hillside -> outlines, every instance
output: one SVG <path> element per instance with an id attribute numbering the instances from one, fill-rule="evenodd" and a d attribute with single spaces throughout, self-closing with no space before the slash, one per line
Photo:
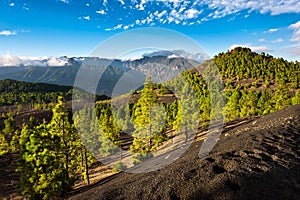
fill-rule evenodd
<path id="1" fill-rule="evenodd" d="M 41 83 L 35 83 L 19 81 L 11 80 L 8 79 L 4 80 L 0 80 L 0 92 L 3 93 L 7 93 L 11 92 L 18 93 L 29 93 L 29 92 L 34 93 L 38 93 L 45 92 L 43 93 L 54 92 L 66 92 L 70 91 L 73 87 L 69 86 L 63 86 L 51 84 Z"/>
<path id="2" fill-rule="evenodd" d="M 148 57 L 133 61 L 114 61 L 115 66 L 110 66 L 104 73 L 97 90 L 103 94 L 111 92 L 115 84 L 127 69 L 154 74 L 153 81 L 149 76 L 139 89 L 112 99 L 104 95 L 96 97 L 95 108 L 84 107 L 87 101 L 76 101 L 76 108 L 85 108 L 71 113 L 72 87 L 52 85 L 41 83 L 31 83 L 8 80 L 1 81 L 0 112 L 1 141 L 0 154 L 4 156 L 0 166 L 4 169 L 7 161 L 15 170 L 17 157 L 20 157 L 19 168 L 20 174 L 7 169 L 7 173 L 11 173 L 11 178 L 1 177 L 6 196 L 17 191 L 15 187 L 19 176 L 23 195 L 30 198 L 47 198 L 47 196 L 64 196 L 68 194 L 76 199 L 86 198 L 78 193 L 85 192 L 93 198 L 127 198 L 146 199 L 148 194 L 155 199 L 181 199 L 214 198 L 220 194 L 227 198 L 246 198 L 250 193 L 245 190 L 260 192 L 254 183 L 245 181 L 245 177 L 261 177 L 259 181 L 265 181 L 267 186 L 278 176 L 271 170 L 284 171 L 287 167 L 287 184 L 294 192 L 286 188 L 280 188 L 279 183 L 270 184 L 287 196 L 275 195 L 281 197 L 293 197 L 298 191 L 298 183 L 289 173 L 299 166 L 299 157 L 292 152 L 297 151 L 299 127 L 296 123 L 299 118 L 300 90 L 299 83 L 299 62 L 289 62 L 281 58 L 275 58 L 269 55 L 255 53 L 246 48 L 237 48 L 221 54 L 191 70 L 184 71 L 181 75 L 163 84 L 155 84 L 155 79 L 178 73 L 191 63 L 184 59 L 160 56 Z M 107 168 L 103 171 L 101 164 L 88 151 L 95 152 L 94 156 L 105 159 L 114 156 L 111 166 L 114 170 L 135 169 L 139 167 L 138 163 L 144 161 L 149 168 L 157 158 L 159 163 L 176 158 L 170 155 L 180 139 L 189 140 L 187 132 L 191 130 L 198 133 L 190 150 L 181 158 L 169 166 L 152 173 L 135 175 L 123 173 L 111 176 L 112 171 Z M 224 115 L 225 123 L 221 139 L 207 158 L 200 159 L 196 156 L 202 141 L 208 133 L 206 129 L 213 114 Z M 87 80 L 91 80 L 102 70 L 92 65 L 100 59 L 94 58 L 83 66 L 83 72 L 89 75 Z M 221 73 L 224 84 L 214 79 L 216 70 L 215 65 Z M 94 83 L 84 80 L 85 88 L 88 92 Z M 101 130 L 92 133 L 96 124 L 100 124 Z M 45 170 L 36 171 L 35 165 L 42 165 Z M 60 76 L 71 66 L 64 66 Z M 119 152 L 117 147 L 123 150 L 120 156 L 113 153 Z M 40 154 L 37 150 L 36 145 L 41 145 L 38 149 L 46 153 Z M 195 92 L 195 97 L 189 94 L 190 88 Z M 268 198 L 268 194 L 261 192 L 262 198 Z M 51 70 L 59 72 L 59 67 L 52 67 Z M 164 74 L 165 69 L 170 69 L 172 73 Z M 99 196 L 89 194 L 99 191 Z M 129 81 L 137 78 L 127 76 Z M 91 146 L 85 146 L 83 142 L 88 142 Z M 64 138 L 69 138 L 70 142 L 66 143 Z M 209 73 L 209 83 L 205 77 Z M 54 169 L 57 178 L 53 179 Z M 32 115 L 38 120 L 30 119 Z M 47 159 L 53 160 L 50 165 Z M 47 179 L 39 179 L 40 175 Z M 217 87 L 210 90 L 212 85 Z M 93 117 L 97 120 L 88 120 Z"/>
<path id="3" fill-rule="evenodd" d="M 102 73 L 105 66 L 109 66 L 102 76 L 97 92 L 99 94 L 105 94 L 110 96 L 113 89 L 118 80 L 129 70 L 131 70 L 142 73 L 146 75 L 150 75 L 159 81 L 163 80 L 167 80 L 177 75 L 184 70 L 198 66 L 200 69 L 207 66 L 208 62 L 216 65 L 225 83 L 226 88 L 236 88 L 240 85 L 246 89 L 254 85 L 268 86 L 272 87 L 287 84 L 290 88 L 297 89 L 300 87 L 300 62 L 288 62 L 282 58 L 276 58 L 270 55 L 263 53 L 258 54 L 246 48 L 238 47 L 230 51 L 218 54 L 212 59 L 199 65 L 197 62 L 183 58 L 170 58 L 166 56 L 157 55 L 150 57 L 145 56 L 143 58 L 131 61 L 114 60 L 98 58 L 63 58 L 68 59 L 68 63 L 64 66 L 34 66 L 0 67 L 0 80 L 9 79 L 30 82 L 37 82 L 73 86 L 78 71 L 81 66 L 87 75 L 85 79 L 92 80 L 93 76 Z M 93 87 L 92 84 L 87 82 L 86 89 Z"/>
<path id="4" fill-rule="evenodd" d="M 129 61 L 123 61 L 116 59 L 115 60 L 89 57 L 80 58 L 68 58 L 68 63 L 64 66 L 40 66 L 36 65 L 28 66 L 2 67 L 0 65 L 0 80 L 10 79 L 28 82 L 38 82 L 62 85 L 73 86 L 79 69 L 81 68 L 86 75 L 86 80 L 92 80 L 94 75 L 101 74 L 103 73 L 99 86 L 97 89 L 97 94 L 102 94 L 111 95 L 114 86 L 123 74 L 129 70 L 140 72 L 154 76 L 164 76 L 172 74 L 177 74 L 184 69 L 189 69 L 192 67 L 197 65 L 197 62 L 184 59 L 185 58 L 170 58 L 162 56 L 154 56 L 152 57 L 145 57 L 137 60 Z M 87 90 L 94 85 L 87 82 L 86 89 Z M 103 72 L 105 66 L 107 69 Z"/>
<path id="5" fill-rule="evenodd" d="M 201 141 L 194 142 L 194 143 L 185 155 L 169 166 L 157 171 L 145 174 L 133 174 L 121 173 L 114 177 L 109 181 L 101 182 L 94 186 L 81 190 L 68 198 L 73 200 L 80 199 L 294 199 L 298 199 L 300 192 L 300 184 L 299 180 L 300 162 L 299 151 L 300 139 L 300 127 L 299 123 L 300 117 L 300 104 L 260 118 L 227 131 L 223 132 L 221 139 L 207 157 L 199 159 L 198 154 Z"/>

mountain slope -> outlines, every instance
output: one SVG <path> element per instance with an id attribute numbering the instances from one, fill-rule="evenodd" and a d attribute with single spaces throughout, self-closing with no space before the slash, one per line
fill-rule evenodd
<path id="1" fill-rule="evenodd" d="M 266 116 L 262 117 L 236 128 L 223 133 L 217 144 L 209 155 L 205 158 L 199 159 L 198 154 L 201 142 L 195 142 L 188 151 L 179 159 L 169 166 L 157 171 L 145 174 L 132 174 L 122 173 L 103 183 L 100 183 L 89 189 L 80 193 L 69 197 L 69 199 L 298 199 L 300 192 L 300 183 L 298 178 L 300 169 L 300 153 L 299 149 L 300 141 L 300 105 L 296 105 Z"/>
<path id="2" fill-rule="evenodd" d="M 101 82 L 106 84 L 99 84 L 98 93 L 106 94 L 110 95 L 114 87 L 114 86 L 122 75 L 129 70 L 133 70 L 139 72 L 155 77 L 171 75 L 172 76 L 176 75 L 185 69 L 189 69 L 197 64 L 195 61 L 187 60 L 183 58 L 170 58 L 162 56 L 156 56 L 154 57 L 145 57 L 141 59 L 132 61 L 127 61 L 93 58 L 81 58 L 75 59 L 73 58 L 68 60 L 68 65 L 64 66 L 34 66 L 4 67 L 0 67 L 0 80 L 9 79 L 30 82 L 40 82 L 53 84 L 73 86 L 79 69 L 81 68 L 85 70 L 87 80 L 93 80 L 90 76 L 102 74 Z M 104 67 L 108 66 L 105 71 L 103 74 Z M 88 84 L 94 85 L 94 83 L 90 83 Z M 87 87 L 93 87 L 88 85 Z"/>
<path id="3" fill-rule="evenodd" d="M 36 83 L 24 82 L 6 79 L 7 80 L 0 80 L 0 93 L 38 93 L 57 92 L 68 92 L 73 88 L 69 86 L 64 86 L 48 84 L 44 83 Z"/>

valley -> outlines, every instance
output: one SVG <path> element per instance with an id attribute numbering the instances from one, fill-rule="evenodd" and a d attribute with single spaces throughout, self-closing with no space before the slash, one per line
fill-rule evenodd
<path id="1" fill-rule="evenodd" d="M 0 68 L 0 76 L 18 79 L 16 80 L 7 79 L 0 81 L 0 109 L 1 113 L 0 122 L 1 157 L 0 198 L 42 198 L 46 199 L 53 195 L 60 198 L 73 199 L 204 199 L 235 199 L 245 198 L 252 199 L 263 198 L 268 199 L 285 198 L 296 199 L 299 194 L 299 182 L 294 175 L 299 169 L 299 114 L 300 92 L 299 62 L 288 61 L 268 55 L 255 53 L 249 49 L 240 47 L 218 54 L 212 59 L 201 64 L 195 63 L 196 67 L 192 68 L 191 62 L 180 58 L 170 58 L 161 56 L 147 57 L 134 61 L 113 61 L 114 65 L 107 68 L 101 81 L 107 83 L 97 88 L 97 94 L 89 94 L 89 84 L 84 88 L 74 88 L 70 86 L 77 73 L 75 66 L 51 67 L 30 67 L 19 74 L 5 68 Z M 112 90 L 119 79 L 131 69 L 156 77 L 167 68 L 175 78 L 159 84 L 146 75 L 143 85 L 120 96 L 111 98 Z M 199 150 L 208 138 L 214 144 L 208 153 L 199 158 Z M 91 63 L 86 69 L 95 73 L 104 72 L 101 65 L 99 69 Z M 220 71 L 222 83 L 211 77 L 216 77 L 214 65 Z M 186 151 L 180 156 L 177 152 L 185 147 Z M 94 101 L 92 105 L 85 100 L 91 97 Z M 152 167 L 160 165 L 158 169 L 150 173 Z M 82 95 L 78 100 L 73 101 L 76 94 Z M 153 66 L 160 64 L 162 65 L 151 72 Z M 189 93 L 188 86 L 194 92 L 194 96 Z M 58 79 L 51 79 L 51 74 Z M 220 132 L 217 138 L 215 131 Z M 135 170 L 140 173 L 129 173 Z M 67 81 L 65 85 L 61 80 Z M 283 187 L 281 181 L 286 183 Z"/>

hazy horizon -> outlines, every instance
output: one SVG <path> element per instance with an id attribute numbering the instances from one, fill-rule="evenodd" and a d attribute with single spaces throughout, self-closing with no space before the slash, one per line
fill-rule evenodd
<path id="1" fill-rule="evenodd" d="M 241 0 L 235 1 L 207 0 L 185 1 L 171 0 L 167 1 L 155 0 L 140 0 L 134 1 L 130 0 L 106 1 L 82 0 L 78 1 L 70 0 L 51 0 L 46 3 L 42 1 L 12 0 L 5 0 L 0 3 L 0 10 L 2 14 L 2 23 L 0 27 L 0 56 L 8 53 L 20 57 L 66 56 L 73 57 L 88 56 L 98 45 L 114 35 L 137 28 L 158 27 L 174 30 L 186 35 L 197 42 L 211 57 L 220 52 L 224 52 L 236 46 L 248 47 L 257 52 L 265 52 L 277 57 L 282 57 L 288 60 L 299 60 L 300 51 L 300 1 L 290 0 L 281 0 L 277 1 L 269 0 L 263 2 L 258 0 L 245 1 Z"/>

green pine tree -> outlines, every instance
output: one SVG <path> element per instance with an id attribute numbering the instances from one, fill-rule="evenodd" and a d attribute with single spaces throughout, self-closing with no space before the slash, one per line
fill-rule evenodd
<path id="1" fill-rule="evenodd" d="M 132 135 L 134 138 L 133 143 L 130 147 L 131 152 L 135 153 L 135 157 L 137 163 L 147 158 L 153 154 L 151 154 L 152 144 L 151 139 L 154 137 L 156 133 L 160 131 L 161 124 L 157 122 L 161 119 L 164 124 L 165 122 L 161 117 L 161 113 L 156 113 L 158 109 L 154 106 L 157 105 L 157 97 L 154 91 L 153 84 L 150 77 L 147 77 L 144 86 L 143 91 L 142 89 L 140 98 L 136 104 L 135 104 L 133 116 L 134 127 L 135 129 Z"/>

